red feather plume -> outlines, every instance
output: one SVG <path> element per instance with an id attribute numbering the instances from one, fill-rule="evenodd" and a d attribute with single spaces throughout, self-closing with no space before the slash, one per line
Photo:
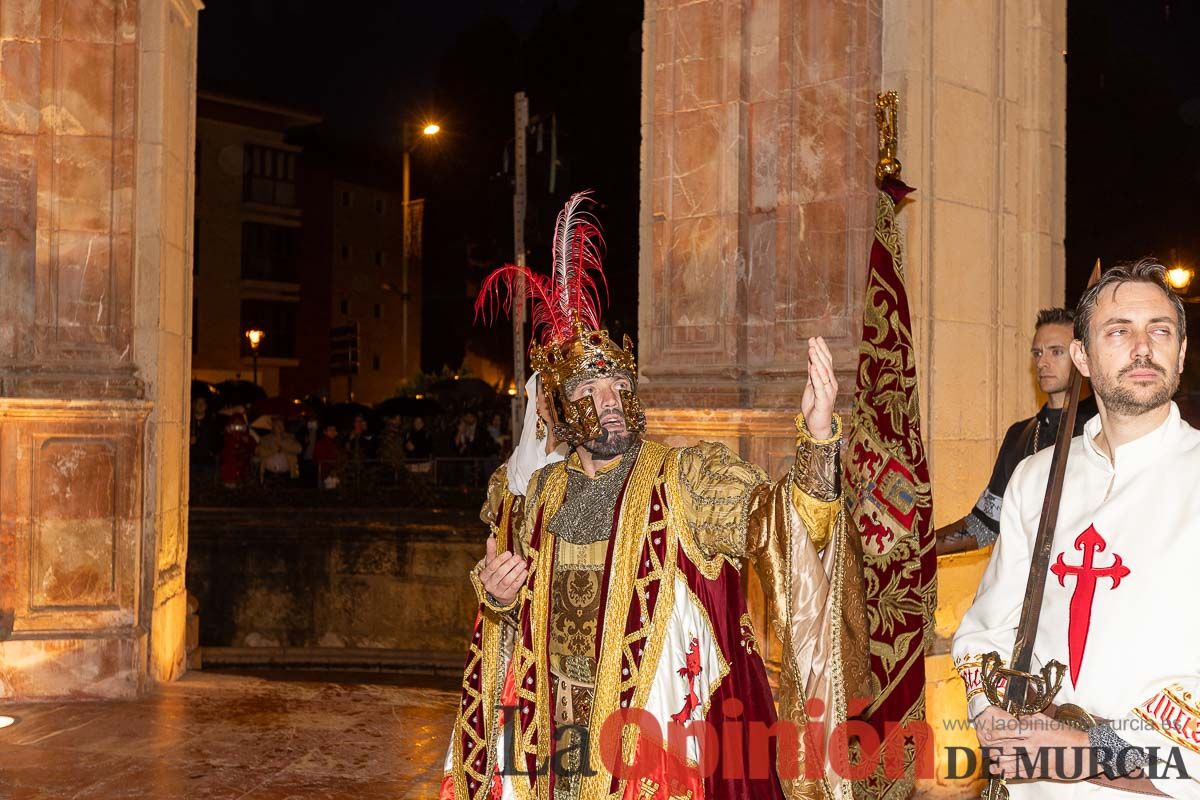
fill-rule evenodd
<path id="1" fill-rule="evenodd" d="M 573 194 L 558 216 L 556 224 L 553 251 L 553 276 L 541 275 L 524 266 L 508 264 L 496 269 L 484 280 L 475 304 L 476 319 L 483 316 L 487 322 L 492 323 L 500 309 L 511 316 L 515 278 L 524 275 L 527 295 L 532 302 L 531 318 L 533 339 L 544 345 L 563 341 L 574 335 L 574 321 L 577 316 L 586 328 L 594 330 L 600 328 L 600 287 L 607 294 L 607 284 L 602 265 L 604 242 L 597 222 L 592 214 L 581 209 L 584 202 L 591 203 L 590 190 Z"/>

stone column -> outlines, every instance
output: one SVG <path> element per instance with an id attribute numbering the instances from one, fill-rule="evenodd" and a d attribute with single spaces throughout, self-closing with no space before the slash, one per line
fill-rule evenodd
<path id="1" fill-rule="evenodd" d="M 196 4 L 171 0 L 0 0 L 0 530 L 0 698 L 135 694 L 150 676 L 169 678 L 180 672 L 184 607 L 170 576 L 182 581 L 186 519 L 185 405 L 190 325 L 190 239 Z"/>
<path id="2" fill-rule="evenodd" d="M 683 2 L 647 0 L 644 37 L 643 172 L 641 220 L 640 367 L 643 385 L 652 410 L 675 409 L 769 409 L 768 418 L 789 417 L 798 407 L 806 366 L 806 338 L 820 333 L 831 342 L 841 374 L 852 375 L 873 209 L 873 98 L 879 83 L 880 20 L 878 3 L 714 0 Z"/>
<path id="3" fill-rule="evenodd" d="M 808 336 L 824 335 L 831 344 L 841 384 L 852 388 L 861 320 L 861 301 L 874 216 L 874 98 L 879 86 L 881 32 L 880 3 L 860 0 L 647 0 L 644 23 L 639 364 L 651 435 L 671 443 L 690 444 L 700 439 L 720 441 L 777 476 L 785 471 L 794 454 L 794 425 L 806 374 Z M 765 630 L 759 599 L 753 596 L 759 630 Z"/>
<path id="4" fill-rule="evenodd" d="M 969 0 L 884 0 L 883 85 L 901 93 L 900 154 L 906 179 L 920 190 L 899 217 L 906 236 L 908 278 L 925 437 L 930 458 L 936 524 L 947 523 L 968 511 L 987 482 L 1002 435 L 1011 423 L 1034 412 L 1040 402 L 1030 367 L 1029 347 L 1037 310 L 1064 302 L 1066 47 L 1066 0 L 1018 0 L 1002 3 Z M 949 642 L 975 593 L 990 550 L 940 558 L 936 635 L 926 663 L 928 716 L 932 719 L 966 719 L 964 689 L 949 658 Z M 938 775 L 946 775 L 944 756 L 949 745 L 976 747 L 973 732 L 938 726 L 934 737 Z M 926 791 L 935 796 L 975 796 L 978 786 L 940 779 Z"/>
<path id="5" fill-rule="evenodd" d="M 920 190 L 899 217 L 906 235 L 908 278 L 926 440 L 930 453 L 937 525 L 959 518 L 971 507 L 987 481 L 1000 440 L 1009 424 L 1034 412 L 1040 400 L 1030 367 L 1029 350 L 1037 309 L 1063 303 L 1065 218 L 1066 0 L 1022 0 L 997 4 L 980 0 L 884 0 L 883 85 L 901 92 L 900 153 L 906 179 Z"/>
<path id="6" fill-rule="evenodd" d="M 141 0 L 139 101 L 141 125 L 138 138 L 137 303 L 134 319 L 134 357 L 155 405 L 148 419 L 144 452 L 147 465 L 143 521 L 146 549 L 143 559 L 149 607 L 145 611 L 150 624 L 149 675 L 156 680 L 172 680 L 185 670 L 187 596 L 184 585 L 187 550 L 189 434 L 193 276 L 197 15 L 203 4 L 198 0 Z"/>

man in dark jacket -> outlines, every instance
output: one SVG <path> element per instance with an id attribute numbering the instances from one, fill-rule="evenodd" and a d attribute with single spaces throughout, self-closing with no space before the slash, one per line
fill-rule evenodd
<path id="1" fill-rule="evenodd" d="M 1039 311 L 1031 352 L 1040 388 L 1047 396 L 1047 401 L 1033 417 L 1016 422 L 1007 431 L 996 459 L 990 481 L 973 508 L 966 516 L 937 530 L 937 554 L 960 552 L 990 545 L 998 536 L 1001 505 L 1009 479 L 1020 461 L 1055 442 L 1070 380 L 1072 366 L 1068 349 L 1073 338 L 1073 312 L 1064 308 L 1052 308 Z M 1073 435 L 1080 435 L 1086 422 L 1098 412 L 1092 397 L 1086 397 L 1079 404 Z"/>

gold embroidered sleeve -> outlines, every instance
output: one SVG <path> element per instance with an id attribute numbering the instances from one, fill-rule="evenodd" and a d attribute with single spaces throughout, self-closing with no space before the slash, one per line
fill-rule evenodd
<path id="1" fill-rule="evenodd" d="M 486 498 L 480 513 L 480 519 L 489 526 L 492 535 L 496 537 L 497 553 L 510 549 L 518 553 L 525 552 L 520 534 L 523 518 L 524 498 L 511 492 L 507 485 L 507 465 L 501 465 L 489 479 Z M 501 605 L 484 589 L 480 577 L 484 562 L 481 558 L 469 574 L 470 580 L 480 604 L 485 608 L 498 614 L 511 611 L 519 606 L 520 594 L 511 604 Z"/>
<path id="2" fill-rule="evenodd" d="M 483 586 L 480 575 L 483 565 L 482 559 L 470 572 L 470 580 L 481 606 L 488 610 L 504 617 L 515 625 L 516 619 L 510 613 L 519 608 L 526 592 L 525 586 L 520 588 L 515 598 L 509 603 L 505 605 L 500 604 Z"/>
<path id="3" fill-rule="evenodd" d="M 839 415 L 834 415 L 832 437 L 820 441 L 809 433 L 803 415 L 798 414 L 795 421 L 797 433 L 795 461 L 789 473 L 791 502 L 801 517 L 813 546 L 820 552 L 828 544 L 836 515 L 840 508 L 840 476 L 839 453 L 841 433 L 841 421 Z"/>
<path id="4" fill-rule="evenodd" d="M 488 481 L 486 498 L 480 512 L 480 520 L 491 527 L 494 534 L 499 523 L 502 509 L 506 496 L 510 494 L 507 482 L 507 464 L 503 464 L 492 473 Z"/>
<path id="5" fill-rule="evenodd" d="M 842 426 L 840 415 L 834 414 L 832 422 L 832 436 L 827 439 L 816 439 L 809 431 L 803 414 L 798 414 L 795 419 L 797 432 L 795 461 L 791 471 L 791 476 L 794 486 L 801 492 L 819 501 L 832 502 L 840 498 L 840 480 L 839 455 Z"/>

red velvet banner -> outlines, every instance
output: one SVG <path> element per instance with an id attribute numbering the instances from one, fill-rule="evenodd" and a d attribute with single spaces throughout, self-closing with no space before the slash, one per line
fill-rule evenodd
<path id="1" fill-rule="evenodd" d="M 896 205 L 913 189 L 888 177 L 879 192 L 866 293 L 854 408 L 849 427 L 844 462 L 845 495 L 850 524 L 856 526 L 863 540 L 865 585 L 871 642 L 872 701 L 859 716 L 872 724 L 884 741 L 896 726 L 924 719 L 925 647 L 932 638 L 933 615 L 936 605 L 936 567 L 930 482 L 920 430 L 919 406 L 908 300 L 904 283 L 899 230 L 895 222 Z M 915 786 L 910 770 L 905 778 L 885 778 L 880 769 L 858 789 L 866 796 L 896 800 L 910 796 Z M 884 745 L 903 746 L 903 740 Z"/>

